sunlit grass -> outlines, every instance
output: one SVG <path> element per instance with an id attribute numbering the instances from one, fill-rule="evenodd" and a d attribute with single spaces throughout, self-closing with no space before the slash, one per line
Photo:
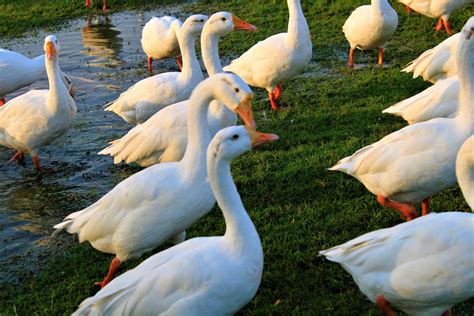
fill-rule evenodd
<path id="1" fill-rule="evenodd" d="M 272 113 L 264 91 L 257 90 L 254 106 L 259 130 L 276 133 L 281 138 L 278 142 L 245 155 L 234 161 L 232 171 L 244 203 L 260 234 L 265 256 L 265 265 L 262 283 L 256 297 L 241 313 L 264 315 L 270 314 L 353 315 L 380 315 L 379 310 L 361 294 L 349 275 L 339 266 L 318 257 L 318 251 L 339 244 L 372 230 L 393 226 L 402 222 L 397 214 L 378 205 L 374 197 L 356 180 L 346 175 L 326 171 L 339 159 L 405 125 L 401 119 L 381 114 L 383 109 L 430 86 L 421 80 L 412 80 L 409 75 L 400 73 L 401 67 L 424 51 L 445 39 L 447 35 L 432 31 L 436 21 L 420 15 L 405 15 L 403 6 L 397 3 L 392 4 L 399 14 L 399 28 L 386 50 L 386 62 L 391 65 L 387 70 L 374 67 L 376 53 L 356 53 L 356 63 L 369 63 L 369 67 L 354 71 L 346 67 L 348 47 L 341 30 L 342 24 L 353 9 L 366 1 L 345 0 L 331 1 L 304 1 L 304 8 L 313 37 L 313 59 L 309 75 L 296 78 L 283 86 L 282 112 Z M 107 269 L 111 256 L 99 253 L 87 245 L 77 245 L 73 238 L 65 237 L 61 250 L 49 257 L 47 266 L 38 274 L 25 273 L 21 285 L 0 287 L 0 315 L 46 315 L 69 314 L 90 294 L 91 285 L 102 277 Z M 237 56 L 261 39 L 286 29 L 287 11 L 285 1 L 236 0 L 189 5 L 189 12 L 209 13 L 227 10 L 260 27 L 258 34 L 236 33 L 226 38 L 221 45 L 221 56 Z M 32 26 L 42 25 L 89 12 L 83 6 L 83 1 L 20 1 L 7 5 L 10 1 L 0 0 L 0 35 L 16 35 Z M 457 186 L 432 198 L 432 210 L 436 212 L 469 210 Z M 187 231 L 189 237 L 223 234 L 225 226 L 222 217 L 217 208 Z M 454 13 L 451 18 L 453 29 L 457 31 L 474 12 L 471 8 Z M 117 1 L 109 1 L 115 9 L 130 8 L 140 9 L 143 3 L 159 3 L 159 1 Z M 472 300 L 455 308 L 453 315 L 473 315 L 474 304 Z M 27 18 L 47 9 L 51 11 L 42 18 Z M 78 203 L 77 210 L 92 203 L 92 199 Z M 125 263 L 124 269 L 130 269 L 142 260 Z M 12 17 L 10 24 L 5 21 L 5 16 Z"/>

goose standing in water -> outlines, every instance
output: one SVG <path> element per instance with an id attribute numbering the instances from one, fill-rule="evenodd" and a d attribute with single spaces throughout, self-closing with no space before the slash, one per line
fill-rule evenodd
<path id="1" fill-rule="evenodd" d="M 46 72 L 45 63 L 45 55 L 41 55 L 31 59 L 19 53 L 4 49 L 0 49 L 0 107 L 5 103 L 5 96 L 10 93 L 14 92 L 39 80 L 44 78 Z M 73 94 L 71 81 L 60 69 L 61 79 L 72 96 Z"/>
<path id="2" fill-rule="evenodd" d="M 127 164 L 135 162 L 141 166 L 147 167 L 160 162 L 168 162 L 179 161 L 183 157 L 187 143 L 187 118 L 189 99 L 169 106 L 155 114 L 145 122 L 136 126 L 120 139 L 111 142 L 111 145 L 98 154 L 111 155 L 114 159 L 115 165 L 124 160 Z M 201 38 L 201 47 L 203 60 L 209 75 L 213 75 L 223 72 L 218 52 L 218 43 L 221 37 L 235 30 L 242 30 L 255 31 L 256 27 L 227 12 L 219 12 L 212 15 L 204 26 Z M 211 135 L 215 135 L 220 129 L 237 124 L 237 115 L 216 100 L 212 100 L 209 108 L 208 119 Z"/>
<path id="3" fill-rule="evenodd" d="M 383 51 L 386 44 L 392 37 L 396 30 L 398 25 L 398 16 L 395 10 L 392 8 L 387 0 L 372 0 L 370 5 L 363 5 L 354 10 L 346 21 L 343 27 L 343 31 L 347 40 L 349 41 L 350 45 L 349 63 L 348 64 L 351 69 L 354 65 L 354 55 L 356 49 L 365 50 L 370 50 L 378 48 L 379 52 L 378 64 L 383 67 Z"/>
<path id="4" fill-rule="evenodd" d="M 448 188 L 456 183 L 455 165 L 456 157 L 460 148 L 466 139 L 472 135 L 474 98 L 474 17 L 471 17 L 463 29 L 457 50 L 457 63 L 460 83 L 459 110 L 456 116 L 452 119 L 440 118 L 408 126 L 387 136 L 375 143 L 359 150 L 351 156 L 344 158 L 329 170 L 345 172 L 361 181 L 369 191 L 377 196 L 377 201 L 383 206 L 393 208 L 398 211 L 408 220 L 418 217 L 414 205 L 422 200 L 422 214 L 426 215 L 429 210 L 429 197 Z"/>
<path id="5" fill-rule="evenodd" d="M 169 16 L 159 18 L 157 17 L 152 17 L 145 25 L 142 31 L 142 35 L 141 42 L 143 50 L 147 55 L 148 65 L 148 71 L 152 73 L 152 63 L 153 59 L 161 59 L 175 57 L 180 70 L 182 69 L 182 58 L 180 55 L 180 49 L 176 32 L 181 28 L 182 22 L 177 18 Z"/>
<path id="6" fill-rule="evenodd" d="M 231 110 L 238 113 L 249 128 L 255 128 L 251 107 L 252 91 L 242 80 L 233 74 L 218 74 L 207 79 L 196 87 L 191 96 L 188 115 L 188 142 L 184 158 L 176 163 L 165 163 L 154 165 L 135 174 L 120 183 L 95 203 L 84 210 L 69 214 L 63 222 L 53 226 L 60 230 L 65 229 L 72 234 L 78 234 L 80 242 L 87 241 L 97 250 L 116 255 L 111 264 L 107 276 L 97 284 L 103 287 L 113 279 L 121 263 L 132 258 L 136 258 L 153 249 L 171 238 L 178 242 L 184 240 L 186 229 L 211 210 L 215 202 L 214 196 L 207 178 L 206 150 L 211 140 L 207 119 L 209 103 L 216 98 Z"/>
<path id="7" fill-rule="evenodd" d="M 312 47 L 310 31 L 302 10 L 300 0 L 287 0 L 289 12 L 289 21 L 287 33 L 283 33 L 277 34 L 257 43 L 241 56 L 237 59 L 232 61 L 230 65 L 224 67 L 224 70 L 238 75 L 249 85 L 266 89 L 268 92 L 271 105 L 274 111 L 278 111 L 278 106 L 277 101 L 281 95 L 281 84 L 297 75 L 301 73 L 310 61 L 312 56 Z"/>
<path id="8" fill-rule="evenodd" d="M 14 149 L 17 151 L 11 160 L 23 160 L 25 153 L 30 153 L 35 166 L 38 172 L 41 168 L 38 152 L 40 148 L 49 144 L 67 131 L 71 126 L 77 112 L 76 104 L 69 93 L 61 78 L 59 63 L 60 44 L 54 35 L 50 35 L 45 38 L 44 50 L 46 54 L 45 59 L 46 70 L 49 82 L 49 90 L 32 90 L 9 101 L 4 106 L 0 108 L 0 145 Z"/>
<path id="9" fill-rule="evenodd" d="M 207 16 L 201 15 L 193 15 L 187 19 L 179 30 L 175 30 L 177 33 L 181 51 L 183 58 L 183 68 L 181 72 L 172 72 L 164 73 L 147 78 L 140 81 L 121 94 L 119 98 L 108 105 L 105 111 L 111 111 L 122 117 L 126 122 L 134 124 L 143 123 L 154 114 L 169 105 L 188 99 L 194 88 L 204 79 L 195 51 L 195 41 L 203 29 L 204 24 L 207 20 Z M 178 24 L 172 24 L 173 27 L 178 27 Z"/>

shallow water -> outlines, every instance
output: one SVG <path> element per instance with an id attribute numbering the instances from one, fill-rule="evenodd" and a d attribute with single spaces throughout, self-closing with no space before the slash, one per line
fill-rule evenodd
<path id="1" fill-rule="evenodd" d="M 68 214 L 86 207 L 112 188 L 117 183 L 137 170 L 133 167 L 113 166 L 111 158 L 95 154 L 106 146 L 108 141 L 122 136 L 131 127 L 113 113 L 103 111 L 103 105 L 115 99 L 123 91 L 137 81 L 148 76 L 146 65 L 146 55 L 142 52 L 140 40 L 142 27 L 151 16 L 173 15 L 186 18 L 180 7 L 174 6 L 144 13 L 134 12 L 126 12 L 109 15 L 91 16 L 73 21 L 63 29 L 55 33 L 61 43 L 60 62 L 62 70 L 72 78 L 78 110 L 78 114 L 72 128 L 67 133 L 39 152 L 42 163 L 49 170 L 39 178 L 36 174 L 29 156 L 26 160 L 26 166 L 8 162 L 14 151 L 0 146 L 0 265 L 5 268 L 0 269 L 0 282 L 16 280 L 19 269 L 29 260 L 33 260 L 42 250 L 53 230 L 52 226 Z M 43 54 L 43 41 L 46 33 L 39 36 L 0 42 L 0 46 L 19 52 L 31 57 Z M 41 81 L 7 96 L 8 100 L 31 89 L 47 88 L 47 78 Z M 159 72 L 178 71 L 174 60 L 159 61 Z M 154 61 L 154 72 L 158 72 L 157 65 Z"/>

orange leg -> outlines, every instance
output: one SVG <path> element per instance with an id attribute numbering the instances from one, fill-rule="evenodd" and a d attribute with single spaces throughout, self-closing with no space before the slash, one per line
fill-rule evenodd
<path id="1" fill-rule="evenodd" d="M 32 160 L 34 164 L 37 171 L 40 171 L 41 170 L 40 159 L 38 156 L 32 156 Z"/>
<path id="2" fill-rule="evenodd" d="M 278 107 L 276 96 L 275 98 L 275 93 L 273 92 L 269 92 L 269 97 L 271 104 L 272 110 L 276 112 L 279 110 L 279 105 Z"/>
<path id="3" fill-rule="evenodd" d="M 430 198 L 429 197 L 425 199 L 424 199 L 421 204 L 422 204 L 422 216 L 428 215 L 429 213 Z"/>
<path id="4" fill-rule="evenodd" d="M 151 74 L 152 72 L 152 63 L 153 59 L 152 57 L 148 57 L 148 70 Z"/>
<path id="5" fill-rule="evenodd" d="M 412 10 L 407 4 L 405 8 L 407 14 L 409 14 L 413 11 Z"/>
<path id="6" fill-rule="evenodd" d="M 448 35 L 451 36 L 453 33 L 450 27 L 450 25 L 448 21 L 446 20 L 442 20 L 444 27 Z"/>
<path id="7" fill-rule="evenodd" d="M 409 221 L 414 219 L 418 217 L 415 207 L 409 204 L 407 204 L 396 202 L 389 200 L 386 196 L 380 195 L 381 196 L 377 196 L 377 200 L 382 206 L 392 208 L 401 213 L 401 215 L 405 217 L 406 221 Z"/>
<path id="8" fill-rule="evenodd" d="M 85 3 L 86 8 L 87 7 L 91 7 L 91 0 L 86 0 Z"/>
<path id="9" fill-rule="evenodd" d="M 383 66 L 383 48 L 379 48 L 379 52 L 378 63 L 379 66 Z"/>
<path id="10" fill-rule="evenodd" d="M 24 159 L 24 152 L 21 151 L 17 151 L 14 156 L 9 160 L 12 161 L 23 161 Z"/>
<path id="11" fill-rule="evenodd" d="M 107 7 L 107 5 L 106 0 L 103 0 L 103 2 L 102 11 L 106 11 Z"/>
<path id="12" fill-rule="evenodd" d="M 443 21 L 441 17 L 440 17 L 438 21 L 438 23 L 436 27 L 435 26 L 435 31 L 440 31 L 442 29 L 443 25 Z"/>
<path id="13" fill-rule="evenodd" d="M 2 106 L 6 103 L 4 98 L 1 98 L 0 101 L 0 106 Z"/>
<path id="14" fill-rule="evenodd" d="M 282 91 L 282 90 L 280 85 L 276 85 L 276 86 L 273 92 L 276 100 L 277 100 L 281 97 Z"/>
<path id="15" fill-rule="evenodd" d="M 385 316 L 396 316 L 396 314 L 393 309 L 392 310 L 390 303 L 384 298 L 385 297 L 381 295 L 376 297 L 376 302 L 378 306 L 382 311 L 384 315 Z"/>
<path id="16" fill-rule="evenodd" d="M 115 257 L 114 257 L 111 262 L 108 273 L 102 282 L 97 282 L 94 284 L 98 285 L 102 288 L 106 286 L 109 282 L 113 280 L 121 264 L 120 260 Z"/>
<path id="17" fill-rule="evenodd" d="M 351 68 L 353 68 L 354 64 L 354 59 L 355 49 L 351 48 L 350 51 L 349 57 L 349 61 L 348 66 Z"/>
<path id="18" fill-rule="evenodd" d="M 176 62 L 180 70 L 181 72 L 183 67 L 182 62 L 182 56 L 177 56 L 176 58 Z"/>

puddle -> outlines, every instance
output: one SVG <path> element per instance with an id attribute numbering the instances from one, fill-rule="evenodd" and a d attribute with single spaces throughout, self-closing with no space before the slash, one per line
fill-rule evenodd
<path id="1" fill-rule="evenodd" d="M 19 270 L 29 260 L 34 260 L 36 254 L 42 252 L 42 245 L 46 244 L 52 231 L 52 225 L 58 222 L 66 215 L 87 206 L 108 191 L 117 183 L 138 170 L 132 167 L 121 167 L 113 166 L 110 157 L 99 156 L 95 153 L 107 146 L 108 141 L 121 136 L 132 127 L 113 113 L 103 111 L 103 105 L 117 98 L 120 93 L 134 83 L 148 76 L 146 66 L 146 56 L 142 51 L 140 40 L 142 27 L 153 16 L 173 15 L 183 18 L 187 17 L 180 6 L 171 6 L 144 13 L 134 12 L 123 12 L 107 16 L 101 15 L 74 20 L 63 29 L 55 32 L 61 44 L 60 62 L 62 70 L 70 76 L 73 81 L 78 114 L 73 126 L 66 134 L 49 146 L 42 149 L 40 156 L 44 165 L 53 171 L 40 179 L 36 176 L 29 155 L 26 160 L 26 167 L 7 162 L 15 152 L 0 146 L 0 265 L 6 268 L 0 269 L 0 283 L 15 281 Z M 43 41 L 46 33 L 37 36 L 0 42 L 0 46 L 19 52 L 31 57 L 43 54 Z M 159 64 L 159 72 L 178 71 L 173 58 L 154 63 L 155 74 Z M 8 100 L 31 89 L 47 88 L 47 78 L 7 96 Z"/>

